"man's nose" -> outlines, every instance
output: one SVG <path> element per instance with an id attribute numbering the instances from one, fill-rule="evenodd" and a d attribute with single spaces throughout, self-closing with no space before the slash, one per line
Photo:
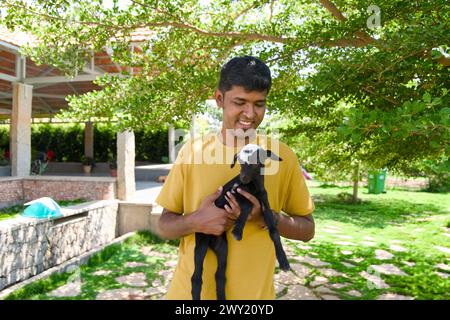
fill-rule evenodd
<path id="1" fill-rule="evenodd" d="M 245 105 L 244 114 L 247 118 L 251 120 L 255 118 L 256 113 L 255 108 L 252 104 L 249 103 Z"/>

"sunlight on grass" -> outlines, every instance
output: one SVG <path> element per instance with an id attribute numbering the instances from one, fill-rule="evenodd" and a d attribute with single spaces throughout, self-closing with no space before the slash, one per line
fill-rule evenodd
<path id="1" fill-rule="evenodd" d="M 331 268 L 345 275 L 338 277 L 329 277 L 330 283 L 346 283 L 345 288 L 335 289 L 341 299 L 373 299 L 384 293 L 395 293 L 420 299 L 450 299 L 450 281 L 445 279 L 445 271 L 439 270 L 438 265 L 449 265 L 450 255 L 437 249 L 449 247 L 450 198 L 448 195 L 419 192 L 393 191 L 389 190 L 386 194 L 375 195 L 364 192 L 359 196 L 363 201 L 359 204 L 350 204 L 340 201 L 336 195 L 343 192 L 351 192 L 351 188 L 329 187 L 325 188 L 311 187 L 310 191 L 315 200 L 316 208 L 314 215 L 316 226 L 316 237 L 306 245 L 313 248 L 309 250 L 301 249 L 298 242 L 288 241 L 295 249 L 299 256 L 309 255 L 331 264 Z M 361 274 L 365 272 L 375 274 L 371 266 L 392 265 L 404 272 L 406 276 L 382 274 L 376 273 L 390 288 L 379 289 L 371 285 Z M 383 250 L 392 254 L 392 258 L 384 260 L 376 257 L 376 250 Z M 306 280 L 307 284 L 311 283 L 316 275 L 321 275 L 318 267 Z M 361 293 L 361 297 L 353 297 L 347 294 L 350 290 L 356 290 Z"/>

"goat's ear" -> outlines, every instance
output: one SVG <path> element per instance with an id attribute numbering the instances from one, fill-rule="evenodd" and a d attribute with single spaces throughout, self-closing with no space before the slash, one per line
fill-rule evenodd
<path id="1" fill-rule="evenodd" d="M 238 155 L 237 152 L 234 156 L 231 166 L 231 168 L 234 168 L 235 165 L 237 160 Z"/>
<path id="2" fill-rule="evenodd" d="M 279 161 L 283 161 L 282 158 L 281 158 L 270 150 L 267 150 L 267 157 L 272 159 L 273 160 Z"/>

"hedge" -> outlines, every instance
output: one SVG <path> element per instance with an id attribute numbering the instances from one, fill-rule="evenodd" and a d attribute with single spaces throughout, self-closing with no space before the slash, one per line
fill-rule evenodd
<path id="1" fill-rule="evenodd" d="M 55 161 L 62 162 L 80 162 L 84 152 L 84 124 L 32 124 L 31 142 L 33 154 L 39 151 L 46 151 L 50 149 L 55 153 Z M 155 163 L 161 163 L 164 158 L 168 156 L 168 134 L 167 129 L 158 131 L 148 129 L 139 131 L 135 131 L 136 161 L 145 161 Z M 108 161 L 110 156 L 116 154 L 116 132 L 110 125 L 98 123 L 94 125 L 94 157 L 96 162 L 104 162 Z M 0 150 L 9 150 L 9 125 L 0 125 Z"/>

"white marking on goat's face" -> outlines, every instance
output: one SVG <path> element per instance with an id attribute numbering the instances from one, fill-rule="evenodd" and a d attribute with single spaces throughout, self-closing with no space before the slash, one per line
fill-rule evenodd
<path id="1" fill-rule="evenodd" d="M 263 153 L 260 151 L 264 151 L 260 146 L 253 144 L 247 144 L 242 148 L 238 154 L 238 159 L 239 163 L 244 164 L 257 164 L 259 159 L 258 158 L 258 150 L 261 155 Z"/>
<path id="2" fill-rule="evenodd" d="M 246 184 L 248 183 L 261 173 L 259 169 L 263 166 L 264 158 L 261 159 L 264 149 L 257 145 L 252 144 L 248 144 L 243 147 L 237 156 L 238 162 L 241 164 L 240 179 L 242 183 Z"/>

